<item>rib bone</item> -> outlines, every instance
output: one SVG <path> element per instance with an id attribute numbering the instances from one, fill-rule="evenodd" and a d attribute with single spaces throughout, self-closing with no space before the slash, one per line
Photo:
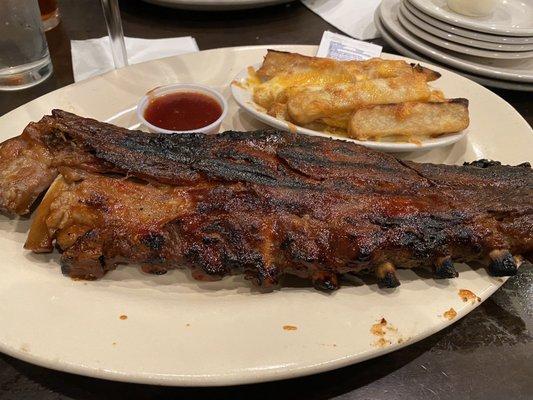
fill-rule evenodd
<path id="1" fill-rule="evenodd" d="M 434 266 L 434 274 L 436 278 L 443 279 L 450 278 L 454 278 L 458 277 L 458 273 L 454 267 L 452 258 L 449 256 L 444 257 L 440 257 L 435 261 Z"/>
<path id="2" fill-rule="evenodd" d="M 396 275 L 396 271 L 392 263 L 388 262 L 384 262 L 377 267 L 376 272 L 376 276 L 378 280 L 378 285 L 382 287 L 389 288 L 394 288 L 400 286 L 399 280 Z"/>
<path id="3" fill-rule="evenodd" d="M 517 274 L 518 268 L 517 264 L 514 258 L 508 250 L 497 249 L 490 252 L 489 255 L 491 261 L 488 268 L 491 275 L 499 277 L 506 276 L 512 276 Z"/>

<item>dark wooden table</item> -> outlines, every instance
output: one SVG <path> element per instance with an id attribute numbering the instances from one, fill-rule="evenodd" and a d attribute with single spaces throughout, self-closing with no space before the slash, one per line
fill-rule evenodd
<path id="1" fill-rule="evenodd" d="M 108 399 L 277 399 L 419 399 L 533 399 L 533 270 L 525 267 L 489 299 L 462 320 L 425 340 L 388 355 L 328 373 L 281 382 L 224 388 L 169 388 L 109 382 L 62 373 L 35 366 L 0 354 L 0 399 L 48 400 L 55 399 L 103 400 Z M 129 36 L 151 38 L 191 35 L 196 38 L 200 49 L 257 44 L 318 44 L 324 29 L 336 30 L 297 2 L 290 4 L 249 11 L 208 13 L 168 10 L 133 0 L 120 2 L 125 34 Z M 49 80 L 34 88 L 17 92 L 0 92 L 0 115 L 41 95 L 73 82 L 69 40 L 99 37 L 106 34 L 102 13 L 97 0 L 59 0 L 63 21 L 60 26 L 47 34 L 55 72 Z M 533 95 L 526 93 L 494 90 L 519 111 L 529 123 L 533 123 Z"/>

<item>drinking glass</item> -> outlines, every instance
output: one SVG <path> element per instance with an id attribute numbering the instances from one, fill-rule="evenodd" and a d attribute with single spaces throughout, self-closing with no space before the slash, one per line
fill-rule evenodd
<path id="1" fill-rule="evenodd" d="M 117 0 L 101 0 L 103 10 L 109 37 L 110 43 L 115 69 L 121 68 L 128 65 L 127 54 L 125 46 L 123 31 L 119 8 Z"/>
<path id="2" fill-rule="evenodd" d="M 16 90 L 31 87 L 41 82 L 51 75 L 52 67 L 47 44 L 42 28 L 41 17 L 37 1 L 33 0 L 0 0 L 0 90 Z"/>
<path id="3" fill-rule="evenodd" d="M 60 21 L 60 16 L 58 7 L 57 0 L 38 0 L 39 5 L 43 27 L 45 31 L 49 31 L 58 25 Z"/>

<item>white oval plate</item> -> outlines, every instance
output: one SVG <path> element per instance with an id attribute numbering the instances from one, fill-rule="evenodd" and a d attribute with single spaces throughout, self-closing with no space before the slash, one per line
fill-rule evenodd
<path id="1" fill-rule="evenodd" d="M 447 32 L 453 33 L 465 37 L 494 43 L 509 44 L 533 44 L 533 36 L 525 37 L 504 36 L 473 31 L 455 26 L 434 18 L 429 15 L 424 13 L 415 7 L 406 0 L 404 0 L 403 3 L 407 9 L 419 18 L 438 28 Z"/>
<path id="2" fill-rule="evenodd" d="M 400 0 L 383 0 L 379 8 L 381 20 L 387 29 L 396 37 L 407 45 L 428 56 L 434 59 L 459 69 L 479 75 L 500 79 L 522 82 L 533 83 L 533 58 L 521 60 L 501 60 L 489 59 L 457 53 L 449 50 L 436 48 L 432 45 L 422 40 L 415 36 L 403 27 L 398 20 L 399 6 Z"/>
<path id="3" fill-rule="evenodd" d="M 28 220 L 11 220 L 0 216 L 0 351 L 42 366 L 95 377 L 131 382 L 186 386 L 229 385 L 288 378 L 326 371 L 372 358 L 415 342 L 444 328 L 453 322 L 442 317 L 451 306 L 458 312 L 456 321 L 479 305 L 463 302 L 458 295 L 458 289 L 469 289 L 485 301 L 504 281 L 489 277 L 483 269 L 474 270 L 458 264 L 460 278 L 448 281 L 420 278 L 409 270 L 398 271 L 403 285 L 395 290 L 380 290 L 374 285 L 348 285 L 328 296 L 308 287 L 288 286 L 272 293 L 260 294 L 239 276 L 210 283 L 194 281 L 181 271 L 174 271 L 162 276 L 145 275 L 132 266 L 124 266 L 95 282 L 73 281 L 61 275 L 56 255 L 34 255 L 22 249 L 29 224 Z M 192 82 L 208 85 L 220 90 L 229 102 L 229 112 L 222 129 L 250 130 L 265 127 L 232 102 L 229 83 L 244 66 L 258 63 L 266 53 L 266 46 L 211 50 L 137 64 L 54 91 L 0 117 L 0 141 L 19 134 L 28 122 L 37 120 L 57 107 L 86 116 L 127 126 L 136 126 L 135 106 L 141 96 L 153 87 L 178 82 Z M 435 67 L 442 75 L 440 86 L 452 97 L 467 96 L 471 102 L 472 129 L 465 139 L 452 146 L 406 155 L 414 160 L 456 164 L 484 157 L 514 164 L 532 160 L 533 135 L 529 126 L 509 104 L 488 90 L 454 73 Z M 385 333 L 386 347 L 379 347 L 370 327 L 383 317 L 398 330 Z M 317 48 L 313 46 L 275 46 L 279 49 L 313 55 Z M 284 325 L 295 325 L 298 330 L 283 330 Z"/>
<path id="4" fill-rule="evenodd" d="M 494 11 L 491 15 L 483 17 L 471 17 L 454 12 L 447 7 L 447 0 L 408 0 L 415 6 L 422 11 L 436 18 L 446 22 L 472 30 L 502 35 L 519 36 L 533 36 L 533 3 L 529 0 L 497 0 L 497 4 Z"/>
<path id="5" fill-rule="evenodd" d="M 509 59 L 511 60 L 533 58 L 533 51 L 526 51 L 514 52 L 506 51 L 506 52 L 482 49 L 468 46 L 439 38 L 428 33 L 411 22 L 403 13 L 404 7 L 400 6 L 398 17 L 400 24 L 407 30 L 416 36 L 425 41 L 446 49 L 458 52 L 459 53 L 481 57 L 497 59 Z"/>
<path id="6" fill-rule="evenodd" d="M 374 22 L 378 31 L 379 31 L 385 41 L 399 53 L 403 55 L 420 61 L 424 61 L 430 63 L 435 61 L 430 59 L 403 45 L 400 41 L 396 40 L 392 34 L 386 30 L 379 17 L 379 13 L 377 10 L 374 17 Z M 499 80 L 492 79 L 475 75 L 471 75 L 462 71 L 454 70 L 447 66 L 447 70 L 451 70 L 467 78 L 477 82 L 485 86 L 518 91 L 533 92 L 533 84 L 522 83 Z"/>
<path id="7" fill-rule="evenodd" d="M 452 145 L 462 139 L 468 132 L 468 128 L 465 130 L 456 134 L 447 135 L 437 138 L 424 139 L 420 144 L 396 142 L 362 141 L 326 132 L 318 131 L 302 127 L 286 121 L 278 119 L 267 114 L 265 109 L 253 102 L 253 93 L 250 89 L 246 88 L 245 84 L 249 76 L 248 71 L 246 66 L 234 79 L 231 86 L 232 96 L 239 105 L 253 116 L 266 124 L 278 129 L 314 136 L 318 136 L 347 141 L 355 143 L 371 148 L 387 152 L 395 152 L 422 151 L 440 147 Z M 252 65 L 255 69 L 259 68 L 260 64 Z M 385 53 L 381 56 L 386 57 L 389 55 Z M 438 88 L 436 84 L 431 86 Z"/>
<path id="8" fill-rule="evenodd" d="M 483 49 L 504 52 L 529 52 L 533 51 L 533 44 L 511 44 L 491 42 L 467 37 L 454 33 L 446 31 L 434 26 L 417 16 L 408 8 L 409 6 L 407 2 L 403 1 L 400 6 L 400 15 L 402 15 L 417 27 L 419 27 L 429 34 L 437 37 L 467 46 Z M 423 15 L 425 19 L 429 19 L 431 17 Z"/>
<path id="9" fill-rule="evenodd" d="M 294 0 L 144 0 L 142 1 L 166 7 L 173 8 L 193 10 L 209 10 L 216 11 L 229 10 L 250 9 L 274 5 L 289 2 Z"/>

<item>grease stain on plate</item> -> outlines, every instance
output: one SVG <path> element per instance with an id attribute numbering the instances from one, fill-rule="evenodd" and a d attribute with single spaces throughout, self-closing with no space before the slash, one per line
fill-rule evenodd
<path id="1" fill-rule="evenodd" d="M 380 338 L 374 342 L 374 346 L 376 347 L 383 348 L 387 346 L 392 344 L 392 342 L 391 341 L 386 339 L 382 337 Z"/>
<path id="2" fill-rule="evenodd" d="M 470 301 L 473 305 L 476 301 L 481 302 L 481 299 L 477 296 L 471 291 L 467 289 L 460 289 L 458 292 L 459 297 L 461 298 L 463 302 L 467 302 Z"/>
<path id="3" fill-rule="evenodd" d="M 372 326 L 370 330 L 373 335 L 380 336 L 384 336 L 386 332 L 385 331 L 385 327 L 386 329 L 388 323 L 387 322 L 385 319 L 386 318 L 381 318 L 381 320 L 377 323 L 372 325 Z"/>
<path id="4" fill-rule="evenodd" d="M 398 337 L 397 343 L 400 344 L 407 342 L 413 338 L 410 336 L 406 338 L 400 337 L 399 339 Z"/>
<path id="5" fill-rule="evenodd" d="M 457 315 L 457 312 L 453 309 L 455 308 L 450 308 L 450 309 L 446 311 L 443 313 L 443 317 L 449 320 L 453 320 Z"/>
<path id="6" fill-rule="evenodd" d="M 281 328 L 283 328 L 283 330 L 288 331 L 294 331 L 298 329 L 298 327 L 293 325 L 285 325 Z"/>
<path id="7" fill-rule="evenodd" d="M 405 340 L 401 337 L 398 338 L 398 329 L 387 321 L 383 316 L 379 321 L 371 326 L 370 331 L 377 338 L 373 344 L 375 347 L 382 348 L 392 344 L 393 341 L 398 341 L 396 342 L 401 343 Z M 392 334 L 393 338 L 390 337 Z"/>

